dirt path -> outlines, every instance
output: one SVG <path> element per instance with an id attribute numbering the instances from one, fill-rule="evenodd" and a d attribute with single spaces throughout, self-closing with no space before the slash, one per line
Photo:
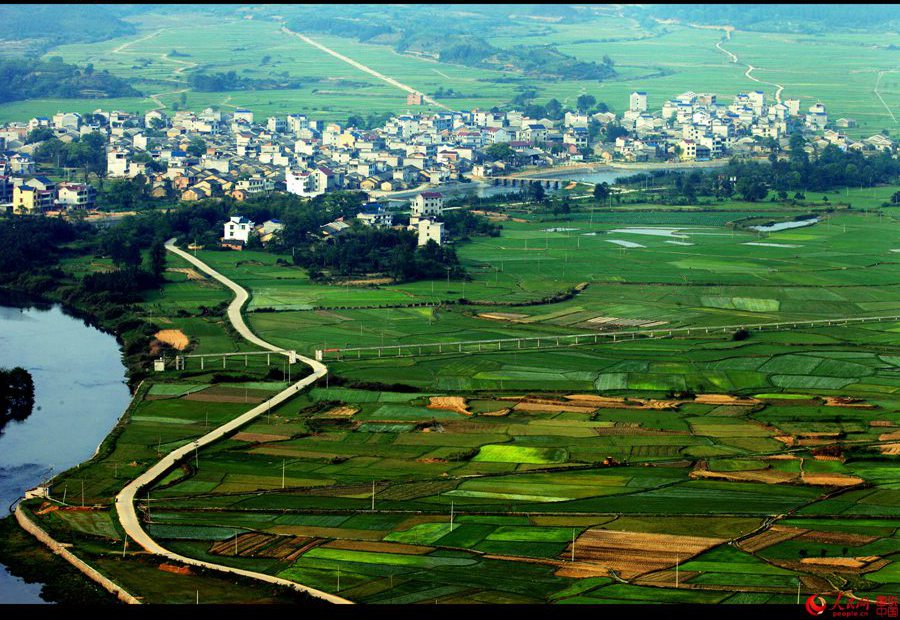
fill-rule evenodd
<path id="1" fill-rule="evenodd" d="M 732 63 L 739 64 L 745 64 L 747 68 L 744 74 L 747 78 L 755 82 L 776 87 L 774 95 L 776 102 L 780 104 L 781 102 L 781 94 L 784 89 L 783 85 L 778 84 L 761 80 L 751 75 L 753 71 L 758 68 L 748 63 L 742 63 L 736 54 L 722 47 L 722 42 L 721 40 L 714 46 L 729 57 Z"/>
<path id="2" fill-rule="evenodd" d="M 784 89 L 782 85 L 761 80 L 753 76 L 752 73 L 757 68 L 750 64 L 741 62 L 736 54 L 722 47 L 722 42 L 721 40 L 715 44 L 716 48 L 727 55 L 732 63 L 739 64 L 745 64 L 747 69 L 744 74 L 747 78 L 755 82 L 772 86 L 776 88 L 774 96 L 777 103 L 781 104 L 781 94 Z M 702 25 L 691 23 L 683 24 L 679 21 L 674 19 L 660 20 L 662 19 L 655 19 L 658 23 L 665 24 L 673 24 L 684 25 L 692 28 L 704 30 L 719 30 L 724 32 L 727 40 L 731 40 L 732 34 L 736 29 L 730 25 Z"/>
<path id="3" fill-rule="evenodd" d="M 111 51 L 110 54 L 125 55 L 131 55 L 144 54 L 144 52 L 124 51 L 129 47 L 133 45 L 150 39 L 161 34 L 164 30 L 159 30 L 143 37 L 122 44 Z M 174 59 L 169 57 L 168 53 L 160 53 L 159 58 L 164 62 L 174 63 L 180 65 L 172 71 L 173 75 L 180 81 L 181 75 L 184 71 L 198 66 L 198 63 L 191 62 Z M 156 93 L 147 95 L 147 98 L 153 101 L 157 106 L 152 110 L 159 110 L 166 109 L 168 106 L 159 99 L 160 96 L 186 92 L 191 89 L 186 87 L 181 89 Z"/>
<path id="4" fill-rule="evenodd" d="M 877 77 L 876 83 L 873 91 L 876 96 L 880 101 L 887 111 L 891 117 L 895 124 L 897 124 L 897 119 L 893 112 L 881 95 L 878 89 L 882 78 L 884 74 L 896 72 L 900 67 L 897 68 L 878 72 Z"/>
<path id="5" fill-rule="evenodd" d="M 449 107 L 418 91 L 409 86 L 398 81 L 354 60 L 323 45 L 304 35 L 282 27 L 282 32 L 297 37 L 306 43 L 323 51 L 346 63 L 387 83 L 393 86 L 411 94 L 420 94 L 425 102 L 451 112 L 456 111 Z"/>
<path id="6" fill-rule="evenodd" d="M 218 441 L 290 398 L 326 374 L 327 368 L 318 361 L 286 351 L 256 336 L 249 328 L 242 317 L 241 310 L 250 297 L 248 291 L 210 267 L 200 260 L 175 246 L 173 238 L 166 243 L 166 250 L 186 260 L 199 270 L 219 281 L 233 291 L 235 295 L 227 310 L 227 317 L 237 332 L 248 341 L 265 349 L 294 358 L 310 367 L 311 373 L 268 400 L 197 439 L 169 453 L 122 489 L 115 498 L 115 509 L 125 534 L 146 551 L 186 565 L 196 566 L 239 575 L 294 589 L 331 603 L 346 604 L 352 601 L 289 580 L 262 573 L 199 560 L 177 554 L 163 547 L 144 530 L 134 503 L 138 492 L 149 487 L 184 459 L 188 458 L 201 447 Z"/>

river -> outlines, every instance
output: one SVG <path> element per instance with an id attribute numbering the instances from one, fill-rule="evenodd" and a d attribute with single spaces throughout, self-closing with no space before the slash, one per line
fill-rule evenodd
<path id="1" fill-rule="evenodd" d="M 32 374 L 35 385 L 35 408 L 25 421 L 8 423 L 0 435 L 0 508 L 5 516 L 8 507 L 27 490 L 54 475 L 90 458 L 103 438 L 108 434 L 127 407 L 130 399 L 119 347 L 115 338 L 64 312 L 59 305 L 18 307 L 0 296 L 0 367 L 22 366 Z M 9 574 L 4 566 L 0 565 L 0 603 L 41 603 L 41 584 L 29 584 Z"/>
<path id="2" fill-rule="evenodd" d="M 544 170 L 538 169 L 526 174 L 530 178 L 540 178 L 582 182 L 595 184 L 605 182 L 611 185 L 616 183 L 617 179 L 655 170 L 680 171 L 688 172 L 695 169 L 702 171 L 726 166 L 727 161 L 716 161 L 693 163 L 671 163 L 633 164 L 620 166 L 599 164 L 592 168 L 575 167 L 570 169 L 562 167 Z M 372 192 L 373 196 L 379 197 L 389 203 L 405 205 L 412 198 L 423 191 L 432 191 L 439 192 L 449 197 L 456 197 L 467 194 L 476 196 L 480 198 L 520 192 L 522 188 L 507 186 L 494 186 L 488 181 L 467 182 L 455 182 L 437 186 L 424 186 L 413 189 L 390 192 Z"/>

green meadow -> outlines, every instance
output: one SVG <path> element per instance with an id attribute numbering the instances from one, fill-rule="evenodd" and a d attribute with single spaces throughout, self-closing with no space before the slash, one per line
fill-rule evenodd
<path id="1" fill-rule="evenodd" d="M 892 51 L 885 45 L 869 43 L 890 37 L 890 33 L 833 34 L 827 37 L 736 31 L 721 45 L 739 57 L 738 64 L 716 46 L 723 32 L 672 24 L 643 27 L 631 19 L 604 12 L 588 23 L 541 23 L 514 16 L 491 36 L 490 43 L 502 47 L 526 44 L 553 44 L 565 53 L 586 61 L 600 61 L 606 54 L 614 59 L 618 78 L 604 82 L 519 76 L 488 69 L 476 69 L 395 52 L 389 46 L 358 42 L 352 39 L 306 32 L 322 44 L 424 93 L 451 88 L 460 95 L 441 101 L 454 110 L 507 104 L 522 85 L 537 89 L 539 104 L 554 98 L 567 104 L 587 91 L 619 113 L 625 109 L 629 93 L 636 88 L 649 91 L 651 109 L 659 109 L 665 100 L 687 90 L 715 93 L 726 100 L 739 92 L 760 89 L 773 97 L 777 84 L 784 87 L 783 98 L 800 98 L 803 109 L 818 101 L 827 104 L 830 117 L 853 116 L 861 126 L 846 131 L 853 136 L 867 136 L 897 126 L 889 111 L 900 105 L 900 83 Z M 168 107 L 186 95 L 185 107 L 198 110 L 207 106 L 248 107 L 261 116 L 302 112 L 316 118 L 343 120 L 351 113 L 398 113 L 406 110 L 405 93 L 283 32 L 275 21 L 238 19 L 199 13 L 192 15 L 145 14 L 133 19 L 140 30 L 137 34 L 101 42 L 58 46 L 45 54 L 128 77 L 147 99 L 70 100 L 17 102 L 0 105 L 0 121 L 25 120 L 38 114 L 51 115 L 60 109 L 88 112 L 101 106 L 139 112 L 158 106 L 149 94 Z M 272 78 L 286 73 L 303 84 L 297 89 L 203 93 L 187 89 L 186 74 L 198 67 L 210 72 L 234 71 L 247 78 Z M 756 67 L 751 75 L 763 83 L 745 77 L 748 63 Z"/>

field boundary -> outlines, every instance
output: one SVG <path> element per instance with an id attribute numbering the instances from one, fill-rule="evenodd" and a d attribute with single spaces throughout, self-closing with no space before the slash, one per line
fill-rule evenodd
<path id="1" fill-rule="evenodd" d="M 666 338 L 678 335 L 706 335 L 740 330 L 755 331 L 777 331 L 808 327 L 819 327 L 891 321 L 900 321 L 900 314 L 891 316 L 851 317 L 836 319 L 823 319 L 751 324 L 725 325 L 706 327 L 686 327 L 553 335 L 461 341 L 399 344 L 360 347 L 315 349 L 315 358 L 319 361 L 329 359 L 344 360 L 355 353 L 355 359 L 370 358 L 372 353 L 376 358 L 387 357 L 387 353 L 394 353 L 393 357 L 406 357 L 443 354 L 476 353 L 510 350 L 546 349 L 567 346 L 599 344 L 601 339 L 607 342 L 617 342 L 642 338 Z M 503 344 L 514 345 L 503 349 Z M 484 349 L 495 344 L 496 348 Z"/>
<path id="2" fill-rule="evenodd" d="M 180 563 L 242 576 L 284 587 L 336 604 L 353 604 L 347 599 L 276 576 L 195 559 L 172 552 L 156 542 L 142 526 L 135 505 L 137 493 L 157 481 L 173 467 L 203 446 L 214 443 L 295 395 L 302 389 L 311 385 L 327 373 L 327 367 L 320 362 L 301 356 L 295 356 L 298 360 L 308 365 L 312 372 L 276 395 L 226 423 L 164 456 L 147 470 L 129 483 L 115 497 L 116 514 L 125 534 L 149 553 L 161 556 Z M 231 289 L 235 295 L 227 310 L 227 317 L 238 333 L 248 341 L 278 354 L 286 354 L 293 361 L 294 355 L 256 336 L 245 323 L 241 314 L 241 310 L 250 297 L 246 290 L 199 259 L 176 247 L 174 238 L 165 243 L 166 250 L 184 259 Z"/>
<path id="3" fill-rule="evenodd" d="M 16 507 L 14 512 L 16 520 L 21 527 L 50 549 L 54 554 L 58 555 L 68 562 L 87 577 L 97 583 L 106 590 L 117 597 L 121 601 L 128 604 L 142 604 L 140 600 L 68 550 L 65 545 L 57 541 L 31 519 L 22 508 L 20 502 Z"/>

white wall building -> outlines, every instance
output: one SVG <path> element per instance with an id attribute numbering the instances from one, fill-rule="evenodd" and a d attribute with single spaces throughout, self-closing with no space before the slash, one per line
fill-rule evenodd
<path id="1" fill-rule="evenodd" d="M 224 226 L 224 230 L 223 241 L 230 241 L 239 240 L 245 243 L 249 241 L 249 236 L 255 225 L 253 222 L 241 216 L 233 216 Z"/>

